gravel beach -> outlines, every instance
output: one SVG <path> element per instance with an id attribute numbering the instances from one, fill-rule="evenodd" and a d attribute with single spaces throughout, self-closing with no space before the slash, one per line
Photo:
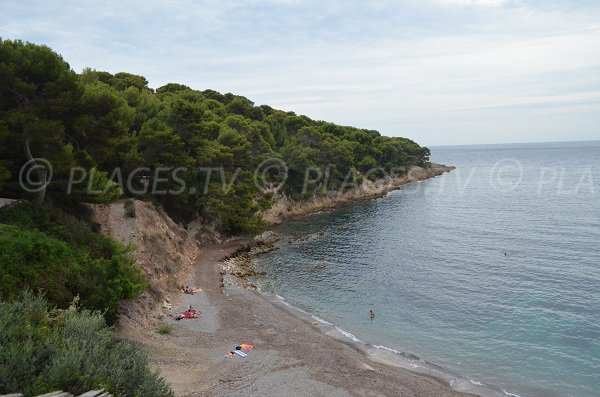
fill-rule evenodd
<path id="1" fill-rule="evenodd" d="M 371 360 L 367 354 L 355 345 L 332 337 L 308 319 L 297 316 L 284 307 L 253 291 L 232 287 L 223 288 L 219 262 L 246 244 L 245 240 L 235 240 L 223 244 L 203 247 L 189 284 L 203 289 L 194 295 L 182 294 L 176 305 L 182 312 L 189 304 L 202 312 L 198 319 L 176 321 L 167 317 L 166 322 L 172 331 L 166 335 L 159 334 L 156 330 L 131 323 L 121 325 L 119 332 L 125 338 L 146 348 L 154 365 L 171 385 L 177 396 L 425 396 L 429 397 L 468 396 L 451 389 L 448 385 L 437 379 Z M 227 359 L 224 355 L 242 343 L 252 344 L 255 348 L 245 357 L 236 356 Z"/>

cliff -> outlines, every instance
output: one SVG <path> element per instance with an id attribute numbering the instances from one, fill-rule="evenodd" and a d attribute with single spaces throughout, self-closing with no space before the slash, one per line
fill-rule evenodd
<path id="1" fill-rule="evenodd" d="M 395 178 L 387 177 L 374 181 L 365 180 L 358 188 L 342 193 L 335 192 L 323 197 L 316 197 L 312 199 L 303 201 L 296 201 L 284 196 L 277 197 L 273 206 L 269 209 L 262 212 L 263 219 L 270 225 L 281 223 L 286 219 L 305 215 L 327 209 L 333 208 L 353 202 L 379 198 L 384 196 L 391 191 L 396 190 L 407 184 L 418 181 L 424 180 L 441 175 L 454 169 L 456 167 L 432 163 L 429 168 L 425 168 L 413 166 L 405 176 Z"/>

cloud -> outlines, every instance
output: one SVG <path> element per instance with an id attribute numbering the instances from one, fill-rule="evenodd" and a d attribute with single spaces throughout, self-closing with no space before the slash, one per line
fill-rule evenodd
<path id="1" fill-rule="evenodd" d="M 19 1 L 2 1 L 0 37 L 19 38 L 49 45 L 63 55 L 77 71 L 87 66 L 112 72 L 125 71 L 146 75 L 154 88 L 169 82 L 180 82 L 199 89 L 211 88 L 245 95 L 258 104 L 264 103 L 321 119 L 378 130 L 385 134 L 409 136 L 426 144 L 535 140 L 544 135 L 546 140 L 579 134 L 582 139 L 599 132 L 600 118 L 600 9 L 556 0 L 544 7 L 522 1 L 476 1 L 458 0 L 402 1 L 380 0 L 371 2 L 278 0 L 177 2 L 139 1 L 80 2 L 67 0 L 60 9 L 43 2 Z"/>
<path id="2" fill-rule="evenodd" d="M 445 4 L 465 6 L 499 6 L 507 3 L 507 0 L 435 0 L 440 3 Z"/>

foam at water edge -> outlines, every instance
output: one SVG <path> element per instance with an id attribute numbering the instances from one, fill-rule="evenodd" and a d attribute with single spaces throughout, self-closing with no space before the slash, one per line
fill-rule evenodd
<path id="1" fill-rule="evenodd" d="M 373 345 L 374 348 L 388 351 L 396 354 L 401 355 L 402 353 L 397 350 L 381 345 Z"/>
<path id="2" fill-rule="evenodd" d="M 376 349 L 386 351 L 394 354 L 395 355 L 402 357 L 405 355 L 401 352 L 395 349 L 391 348 L 381 345 L 373 345 L 372 347 Z M 407 361 L 403 360 L 403 363 L 413 368 L 419 368 L 420 366 L 414 362 L 412 361 Z"/>
<path id="3" fill-rule="evenodd" d="M 279 295 L 275 294 L 276 298 L 283 304 L 288 307 L 292 308 L 308 316 L 310 313 L 296 306 L 294 306 L 288 303 L 284 298 Z"/>
<path id="4" fill-rule="evenodd" d="M 352 341 L 365 344 L 364 342 L 359 339 L 354 335 L 351 333 L 340 328 L 336 326 L 335 325 L 335 329 L 339 332 L 344 336 L 352 340 Z"/>
<path id="5" fill-rule="evenodd" d="M 311 319 L 312 318 L 319 323 L 326 325 L 333 326 L 333 324 L 317 316 L 313 315 L 311 315 Z"/>
<path id="6" fill-rule="evenodd" d="M 367 344 L 358 338 L 353 334 L 317 316 L 311 314 L 299 308 L 288 303 L 282 296 L 275 294 L 275 297 L 282 303 L 286 306 L 294 309 L 306 315 L 309 315 L 313 319 L 319 323 L 332 327 L 343 336 L 355 342 L 367 345 Z"/>
<path id="7" fill-rule="evenodd" d="M 415 371 L 425 373 L 446 381 L 454 389 L 458 391 L 469 392 L 491 397 L 501 396 L 503 394 L 508 397 L 523 397 L 518 394 L 513 393 L 491 387 L 484 384 L 478 381 L 458 376 L 448 373 L 443 369 L 434 364 L 423 361 L 418 357 L 411 354 L 381 345 L 370 345 L 360 339 L 353 334 L 339 327 L 332 323 L 295 306 L 287 302 L 283 296 L 273 294 L 278 301 L 288 307 L 310 317 L 318 323 L 331 328 L 338 332 L 342 336 L 362 345 L 393 354 L 396 358 L 392 359 L 405 368 L 411 368 Z"/>
<path id="8" fill-rule="evenodd" d="M 275 294 L 275 297 L 279 300 L 284 304 L 287 306 L 292 306 L 288 303 L 287 303 L 283 297 L 279 295 Z"/>

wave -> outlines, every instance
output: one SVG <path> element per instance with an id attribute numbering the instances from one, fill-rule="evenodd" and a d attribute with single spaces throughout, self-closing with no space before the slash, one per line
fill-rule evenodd
<path id="1" fill-rule="evenodd" d="M 435 364 L 426 361 L 414 354 L 397 350 L 393 348 L 382 345 L 374 344 L 372 345 L 365 342 L 352 333 L 324 319 L 289 303 L 280 295 L 274 294 L 276 301 L 293 310 L 298 312 L 307 317 L 314 320 L 313 324 L 322 326 L 324 331 L 335 337 L 342 337 L 348 339 L 364 348 L 365 352 L 373 359 L 389 365 L 396 366 L 432 376 L 446 382 L 456 391 L 470 393 L 479 395 L 483 397 L 524 397 L 518 394 L 485 384 L 479 381 L 455 374 Z"/>
<path id="2" fill-rule="evenodd" d="M 349 332 L 342 329 L 342 328 L 335 326 L 335 329 L 339 332 L 344 336 L 352 340 L 352 341 L 365 344 L 362 340 L 358 339 L 356 336 Z"/>
<path id="3" fill-rule="evenodd" d="M 333 326 L 333 324 L 317 316 L 313 315 L 311 315 L 311 319 L 312 318 L 316 321 L 322 324 L 327 325 Z"/>

